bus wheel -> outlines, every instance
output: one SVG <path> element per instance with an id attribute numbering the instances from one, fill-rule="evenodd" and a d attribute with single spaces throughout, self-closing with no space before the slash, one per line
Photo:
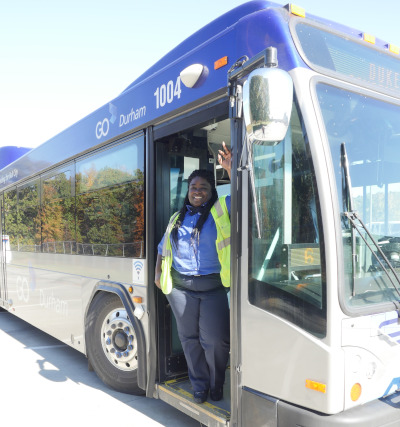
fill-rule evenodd
<path id="1" fill-rule="evenodd" d="M 130 394 L 141 395 L 145 392 L 138 387 L 137 380 L 138 360 L 137 362 L 138 346 L 135 332 L 131 321 L 120 299 L 117 295 L 105 293 L 100 293 L 93 301 L 89 310 L 87 322 L 86 336 L 88 357 L 97 375 L 105 384 L 118 391 Z"/>

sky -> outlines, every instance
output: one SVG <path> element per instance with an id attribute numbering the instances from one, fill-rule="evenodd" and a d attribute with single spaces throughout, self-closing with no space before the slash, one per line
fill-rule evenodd
<path id="1" fill-rule="evenodd" d="M 0 146 L 14 145 L 34 148 L 113 99 L 154 63 L 191 34 L 222 14 L 243 3 L 243 0 L 167 0 L 150 1 L 133 0 L 0 0 Z M 397 0 L 331 0 L 298 0 L 295 4 L 304 8 L 308 13 L 327 18 L 369 33 L 400 47 L 399 9 Z"/>

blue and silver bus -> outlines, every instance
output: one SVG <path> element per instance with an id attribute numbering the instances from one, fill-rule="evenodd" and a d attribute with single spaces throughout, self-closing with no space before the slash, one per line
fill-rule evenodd
<path id="1" fill-rule="evenodd" d="M 312 16 L 299 7 L 258 0 L 245 3 L 213 21 L 177 46 L 110 102 L 55 137 L 0 169 L 1 245 L 0 260 L 0 306 L 88 356 L 89 365 L 106 384 L 119 391 L 161 399 L 208 426 L 396 426 L 400 424 L 400 232 L 394 225 L 400 223 L 400 48 L 364 32 Z M 199 167 L 214 171 L 220 193 L 232 195 L 231 280 L 230 302 L 231 324 L 231 350 L 223 401 L 198 405 L 193 401 L 184 357 L 169 304 L 153 283 L 157 247 L 172 213 L 178 210 L 186 194 L 188 174 Z M 215 159 L 223 140 L 233 152 L 231 181 Z"/>

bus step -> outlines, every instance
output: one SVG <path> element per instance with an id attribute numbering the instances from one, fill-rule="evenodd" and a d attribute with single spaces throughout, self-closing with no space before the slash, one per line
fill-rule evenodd
<path id="1" fill-rule="evenodd" d="M 160 399 L 203 424 L 212 427 L 220 427 L 229 425 L 230 413 L 230 384 L 225 384 L 224 389 L 224 397 L 221 401 L 213 402 L 208 396 L 208 400 L 202 404 L 196 404 L 193 399 L 193 391 L 189 379 L 186 377 L 165 382 L 158 385 L 158 394 Z"/>

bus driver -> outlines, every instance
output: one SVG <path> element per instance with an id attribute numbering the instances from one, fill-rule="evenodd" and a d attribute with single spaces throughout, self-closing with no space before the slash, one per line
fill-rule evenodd
<path id="1" fill-rule="evenodd" d="M 222 400 L 225 374 L 230 348 L 229 306 L 226 291 L 230 285 L 230 196 L 218 197 L 213 173 L 206 170 L 196 170 L 188 177 L 188 191 L 182 208 L 172 216 L 165 233 L 158 247 L 158 254 L 155 272 L 155 283 L 167 297 L 177 322 L 178 333 L 186 359 L 195 403 L 202 403 L 206 401 L 209 393 L 212 401 Z M 231 152 L 223 142 L 223 151 L 219 149 L 218 162 L 228 172 L 229 178 L 231 171 Z"/>

